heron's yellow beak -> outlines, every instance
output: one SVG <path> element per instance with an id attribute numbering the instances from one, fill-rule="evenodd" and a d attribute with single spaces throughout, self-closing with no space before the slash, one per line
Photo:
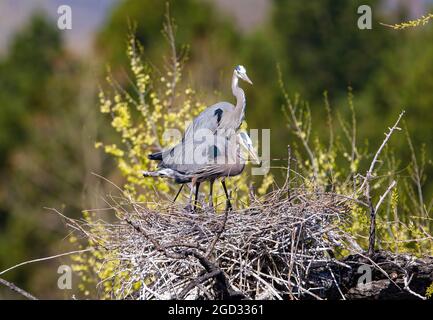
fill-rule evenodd
<path id="1" fill-rule="evenodd" d="M 245 73 L 243 74 L 242 75 L 242 79 L 248 83 L 252 85 L 253 85 L 253 83 L 250 79 L 246 73 Z"/>
<path id="2" fill-rule="evenodd" d="M 240 141 L 242 146 L 247 150 L 249 157 L 249 158 L 253 160 L 252 163 L 259 165 L 261 164 L 261 160 L 260 160 L 258 155 L 254 147 L 250 138 L 246 133 L 246 132 L 241 131 L 239 134 L 240 136 Z"/>
<path id="3" fill-rule="evenodd" d="M 261 164 L 261 160 L 260 160 L 258 155 L 253 146 L 247 147 L 250 158 L 253 160 L 252 162 L 257 165 L 259 165 Z"/>

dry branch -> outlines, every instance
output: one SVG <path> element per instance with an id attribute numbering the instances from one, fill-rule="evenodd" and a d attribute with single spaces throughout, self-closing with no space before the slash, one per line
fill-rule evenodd
<path id="1" fill-rule="evenodd" d="M 14 284 L 1 278 L 0 279 L 0 284 L 1 284 L 7 287 L 11 290 L 25 297 L 26 299 L 31 300 L 38 300 L 36 297 L 24 290 L 20 288 Z"/>
<path id="2" fill-rule="evenodd" d="M 374 171 L 376 163 L 379 161 L 379 157 L 387 144 L 393 133 L 397 130 L 402 130 L 398 126 L 405 112 L 403 110 L 400 114 L 397 120 L 393 126 L 389 128 L 389 132 L 385 133 L 385 138 L 375 154 L 368 170 L 367 171 L 362 184 L 359 189 L 361 192 L 365 187 L 365 194 L 367 201 L 370 213 L 370 222 L 369 243 L 368 254 L 372 255 L 375 249 L 376 231 L 376 219 L 377 211 L 384 199 L 391 189 L 395 186 L 395 182 L 392 183 L 381 197 L 375 208 L 372 200 L 371 189 L 371 183 L 374 177 Z"/>

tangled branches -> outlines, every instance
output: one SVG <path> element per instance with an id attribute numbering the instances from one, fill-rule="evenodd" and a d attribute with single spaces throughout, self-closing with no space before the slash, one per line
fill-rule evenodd
<path id="1" fill-rule="evenodd" d="M 295 299 L 305 296 L 321 298 L 315 293 L 321 289 L 310 285 L 308 279 L 311 268 L 335 263 L 332 253 L 336 247 L 350 247 L 348 236 L 341 227 L 346 221 L 351 201 L 331 194 L 302 194 L 301 190 L 291 190 L 292 197 L 287 199 L 287 191 L 282 188 L 269 194 L 263 199 L 253 198 L 248 209 L 234 211 L 227 209 L 222 214 L 206 210 L 192 214 L 177 206 L 159 207 L 152 209 L 137 203 L 115 208 L 120 221 L 111 224 L 105 223 L 103 228 L 94 228 L 90 225 L 73 222 L 74 226 L 81 230 L 105 251 L 106 264 L 114 255 L 118 261 L 116 273 L 126 275 L 113 295 L 119 298 L 148 299 L 282 299 L 288 297 Z M 132 290 L 135 283 L 141 283 L 138 290 Z"/>

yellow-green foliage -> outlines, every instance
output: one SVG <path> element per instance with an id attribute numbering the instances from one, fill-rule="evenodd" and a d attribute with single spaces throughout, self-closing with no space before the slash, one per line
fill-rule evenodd
<path id="1" fill-rule="evenodd" d="M 367 151 L 367 146 L 362 148 L 357 145 L 357 127 L 354 100 L 351 88 L 349 88 L 348 103 L 350 114 L 349 122 L 338 115 L 339 127 L 334 125 L 331 107 L 326 92 L 324 96 L 325 110 L 328 118 L 329 136 L 326 143 L 318 137 L 316 132 L 312 132 L 313 125 L 309 105 L 301 100 L 297 94 L 294 99 L 290 99 L 286 92 L 280 73 L 280 85 L 285 98 L 285 103 L 283 110 L 289 128 L 300 143 L 292 142 L 297 162 L 297 177 L 302 177 L 300 184 L 309 191 L 329 192 L 359 200 L 365 201 L 365 196 L 360 186 L 376 150 Z M 374 174 L 376 178 L 371 182 L 371 190 L 374 206 L 390 184 L 392 180 L 396 180 L 398 184 L 387 197 L 377 212 L 376 225 L 376 240 L 378 248 L 400 253 L 405 252 L 417 255 L 433 254 L 433 243 L 424 231 L 429 230 L 428 212 L 424 205 L 416 201 L 418 189 L 412 183 L 424 179 L 415 175 L 422 171 L 423 159 L 419 165 L 414 155 L 407 171 L 401 171 L 397 174 L 398 170 L 395 159 L 391 151 L 385 149 L 380 158 L 383 164 Z M 370 215 L 369 208 L 357 202 L 352 202 L 350 209 L 350 224 L 340 226 L 355 237 L 363 249 L 367 249 L 370 224 Z M 409 149 L 415 154 L 409 137 L 408 139 Z M 401 217 L 411 217 L 404 221 Z M 291 186 L 296 188 L 296 183 Z M 388 128 L 384 125 L 384 131 Z M 342 254 L 348 253 L 343 250 Z"/>
<path id="2" fill-rule="evenodd" d="M 166 194 L 171 189 L 165 180 L 144 179 L 141 174 L 141 170 L 148 170 L 154 168 L 154 164 L 147 159 L 147 155 L 174 141 L 161 141 L 165 129 L 174 129 L 183 130 L 185 125 L 194 116 L 204 109 L 205 105 L 196 99 L 194 90 L 189 87 L 178 89 L 181 78 L 181 61 L 176 61 L 164 75 L 156 75 L 142 62 L 135 39 L 131 37 L 129 42 L 128 53 L 133 79 L 133 89 L 135 96 L 126 90 L 119 87 L 111 75 L 107 77 L 107 81 L 110 86 L 110 91 L 100 91 L 100 108 L 102 113 L 108 114 L 111 118 L 111 125 L 120 134 L 121 144 L 105 144 L 101 142 L 96 143 L 96 147 L 101 147 L 116 160 L 119 169 L 126 180 L 124 187 L 125 192 L 139 201 L 149 201 L 154 189 Z"/>
<path id="3" fill-rule="evenodd" d="M 432 298 L 433 294 L 433 283 L 427 288 L 426 293 L 426 298 L 427 296 L 430 300 Z"/>
<path id="4" fill-rule="evenodd" d="M 124 195 L 133 201 L 146 202 L 150 207 L 152 200 L 161 197 L 171 198 L 170 192 L 179 187 L 164 179 L 142 178 L 141 170 L 151 170 L 156 168 L 156 164 L 147 159 L 147 155 L 177 142 L 172 140 L 164 141 L 163 137 L 165 129 L 177 129 L 182 133 L 191 120 L 207 107 L 198 99 L 195 91 L 192 87 L 182 81 L 183 61 L 174 56 L 170 59 L 171 63 L 164 66 L 165 73 L 161 74 L 143 63 L 139 46 L 134 37 L 130 37 L 127 51 L 130 63 L 132 89 L 127 89 L 120 86 L 111 74 L 107 76 L 108 90 L 101 90 L 99 94 L 100 111 L 111 118 L 111 125 L 119 135 L 119 143 L 96 142 L 94 147 L 101 148 L 115 160 L 118 168 L 125 179 L 123 187 Z M 74 263 L 74 269 L 79 275 L 83 282 L 80 287 L 86 295 L 90 294 L 89 287 L 99 283 L 99 295 L 107 299 L 125 298 L 129 293 L 118 293 L 116 284 L 130 275 L 116 272 L 117 263 L 115 253 L 111 252 L 109 258 L 105 251 L 99 247 L 97 243 L 90 241 L 89 246 L 96 247 L 92 252 L 73 257 Z M 237 207 L 242 207 L 248 204 L 249 178 L 247 171 L 242 175 L 229 179 L 228 183 L 232 188 Z M 104 234 L 104 223 L 97 223 L 97 219 L 86 214 L 86 219 L 94 225 L 92 233 L 100 235 L 102 242 L 109 235 Z M 259 195 L 265 194 L 273 181 L 272 175 L 267 175 L 258 190 Z M 140 287 L 140 282 L 130 289 L 135 290 Z M 204 186 L 203 190 L 206 194 L 208 186 Z M 102 260 L 111 262 L 102 264 Z M 246 129 L 245 122 L 241 128 Z"/>
<path id="5" fill-rule="evenodd" d="M 98 222 L 98 218 L 96 214 L 85 211 L 83 217 L 87 224 L 92 226 L 89 231 L 97 238 L 88 240 L 87 247 L 94 248 L 94 250 L 76 255 L 72 255 L 72 270 L 79 276 L 80 280 L 78 288 L 84 296 L 97 295 L 104 299 L 109 299 L 124 298 L 133 291 L 140 288 L 140 283 L 134 283 L 128 292 L 118 292 L 121 283 L 128 280 L 130 276 L 127 272 L 118 270 L 119 264 L 115 251 L 106 252 L 100 245 L 109 240 L 110 235 L 106 231 L 103 222 Z M 76 243 L 77 239 L 72 236 L 69 242 Z M 83 244 L 78 244 L 79 249 L 83 249 Z"/>
<path id="6" fill-rule="evenodd" d="M 397 24 L 390 25 L 388 24 L 382 24 L 384 25 L 391 28 L 396 30 L 400 30 L 409 28 L 413 28 L 424 25 L 430 22 L 431 19 L 433 19 L 433 14 L 429 12 L 429 14 L 423 16 L 417 19 L 411 20 Z"/>

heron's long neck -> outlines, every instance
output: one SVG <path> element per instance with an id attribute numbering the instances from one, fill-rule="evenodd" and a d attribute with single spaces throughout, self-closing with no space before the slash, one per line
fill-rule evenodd
<path id="1" fill-rule="evenodd" d="M 238 85 L 238 77 L 234 74 L 233 73 L 232 84 L 232 90 L 233 94 L 236 98 L 236 105 L 234 111 L 234 118 L 239 122 L 238 126 L 240 126 L 243 120 L 245 111 L 246 101 L 244 92 Z"/>

